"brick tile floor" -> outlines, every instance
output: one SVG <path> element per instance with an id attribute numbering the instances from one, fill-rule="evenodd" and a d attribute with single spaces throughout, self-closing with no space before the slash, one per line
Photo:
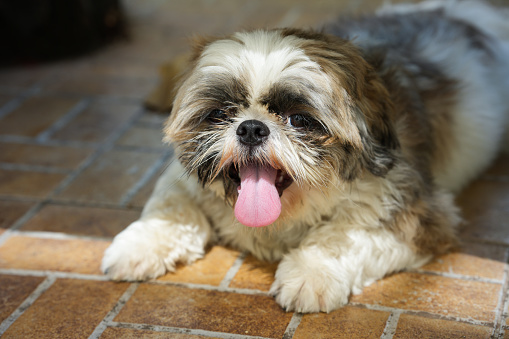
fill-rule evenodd
<path id="1" fill-rule="evenodd" d="M 348 306 L 330 313 L 304 315 L 284 312 L 268 294 L 277 265 L 260 262 L 249 255 L 218 246 L 210 248 L 204 259 L 147 283 L 115 283 L 107 281 L 99 269 L 102 254 L 114 235 L 137 218 L 157 179 L 173 152 L 161 142 L 161 126 L 166 117 L 143 110 L 142 100 L 156 84 L 159 64 L 188 50 L 186 39 L 194 34 L 224 34 L 243 28 L 287 26 L 312 27 L 343 12 L 363 13 L 376 7 L 383 1 L 365 0 L 266 0 L 243 2 L 232 0 L 193 0 L 185 1 L 132 0 L 124 2 L 131 24 L 131 40 L 116 43 L 88 56 L 59 62 L 0 70 L 0 336 L 7 338 L 67 338 L 71 337 L 112 338 L 250 338 L 509 338 L 509 155 L 502 155 L 496 163 L 458 197 L 465 221 L 461 231 L 463 246 L 458 252 L 445 255 L 416 271 L 394 274 L 366 288 L 363 294 L 354 296 Z"/>

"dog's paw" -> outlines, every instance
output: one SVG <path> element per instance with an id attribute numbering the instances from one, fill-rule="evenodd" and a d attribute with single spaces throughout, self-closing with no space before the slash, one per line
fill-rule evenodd
<path id="1" fill-rule="evenodd" d="M 276 274 L 276 278 L 271 288 L 270 293 L 274 296 L 277 303 L 287 311 L 296 311 L 301 313 L 324 312 L 330 312 L 347 304 L 351 289 L 348 283 L 342 279 L 331 263 L 323 262 L 321 258 L 305 258 L 299 254 L 285 257 L 278 267 Z"/>
<path id="2" fill-rule="evenodd" d="M 101 269 L 111 280 L 126 281 L 140 281 L 155 278 L 164 274 L 168 271 L 173 272 L 177 262 L 188 264 L 202 257 L 204 253 L 205 242 L 199 237 L 194 237 L 190 234 L 182 235 L 182 226 L 171 226 L 172 232 L 168 232 L 169 225 L 162 220 L 152 219 L 145 221 L 136 221 L 116 237 L 110 247 L 106 249 L 102 262 Z"/>

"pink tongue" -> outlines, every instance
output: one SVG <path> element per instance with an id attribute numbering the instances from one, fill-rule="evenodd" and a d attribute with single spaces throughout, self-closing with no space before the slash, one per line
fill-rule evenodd
<path id="1" fill-rule="evenodd" d="M 278 218 L 281 212 L 281 203 L 278 192 L 275 185 L 277 170 L 271 167 L 262 167 L 251 165 L 240 169 L 239 174 L 241 180 L 241 184 L 239 188 L 239 195 L 235 207 L 235 215 L 238 221 L 246 226 L 253 227 L 258 227 L 270 225 Z"/>

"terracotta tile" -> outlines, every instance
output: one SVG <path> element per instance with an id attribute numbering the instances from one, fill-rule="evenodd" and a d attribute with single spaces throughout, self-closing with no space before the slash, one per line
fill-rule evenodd
<path id="1" fill-rule="evenodd" d="M 116 44 L 103 53 L 100 61 L 105 68 L 113 61 L 123 59 L 125 63 L 134 60 L 145 63 L 146 71 L 143 65 L 135 66 L 120 66 L 120 70 L 123 68 L 127 70 L 128 75 L 124 76 L 120 73 L 115 74 L 116 71 L 96 69 L 98 75 L 107 81 L 111 81 L 122 77 L 130 79 L 130 81 L 141 80 L 139 81 L 150 82 L 154 87 L 157 80 L 157 68 L 159 64 L 181 53 L 189 50 L 189 39 L 184 35 L 186 32 L 172 23 L 170 27 L 156 27 L 152 25 L 141 24 L 135 24 L 136 28 L 131 31 L 132 40 L 137 40 L 135 44 L 127 43 Z M 146 95 L 151 89 L 149 86 L 149 91 L 136 93 Z M 109 94 L 119 95 L 116 91 Z M 139 90 L 146 90 L 145 86 Z M 129 60 L 125 59 L 128 55 Z M 187 33 L 191 33 L 188 29 Z"/>
<path id="2" fill-rule="evenodd" d="M 312 338 L 316 339 L 341 338 L 380 338 L 383 332 L 390 313 L 348 306 L 327 314 L 321 313 L 304 315 L 293 337 L 295 339 L 303 339 Z"/>
<path id="3" fill-rule="evenodd" d="M 50 97 L 32 97 L 24 102 L 0 121 L 0 134 L 19 135 L 30 137 L 34 137 L 48 128 L 58 119 L 70 110 L 74 106 L 78 103 L 77 99 Z"/>
<path id="4" fill-rule="evenodd" d="M 474 281 L 470 281 L 416 273 L 398 273 L 383 279 L 364 289 L 363 293 L 351 297 L 352 302 L 381 305 L 385 306 L 417 311 L 421 311 L 448 316 L 488 321 L 494 321 L 501 285 Z"/>
<path id="5" fill-rule="evenodd" d="M 40 277 L 20 276 L 12 275 L 0 275 L 0 323 L 6 319 L 9 315 L 17 309 L 20 305 L 35 289 L 45 278 Z"/>
<path id="6" fill-rule="evenodd" d="M 198 329 L 238 334 L 276 338 L 281 338 L 292 316 L 291 312 L 286 314 L 275 302 L 272 298 L 267 296 L 234 294 L 209 290 L 192 289 L 176 286 L 166 286 L 147 284 L 142 284 L 113 321 L 169 326 Z"/>
<path id="7" fill-rule="evenodd" d="M 65 178 L 66 174 L 45 173 L 31 172 L 12 170 L 0 170 L 0 195 L 7 195 L 19 197 L 35 197 L 40 198 L 44 197 L 49 193 Z"/>
<path id="8" fill-rule="evenodd" d="M 148 330 L 141 330 L 122 328 L 116 328 L 108 327 L 103 333 L 100 338 L 103 339 L 115 339 L 119 338 L 126 339 L 136 339 L 140 338 L 142 339 L 163 338 L 186 339 L 202 339 L 213 338 L 208 336 L 198 335 L 184 334 L 163 332 L 159 332 Z"/>
<path id="9" fill-rule="evenodd" d="M 113 237 L 125 228 L 132 222 L 139 219 L 140 211 L 112 209 L 104 208 L 51 205 L 46 205 L 32 218 L 23 225 L 22 230 L 59 232 L 72 234 L 101 237 Z"/>
<path id="10" fill-rule="evenodd" d="M 157 280 L 166 281 L 200 284 L 205 284 L 217 286 L 219 285 L 238 256 L 240 252 L 218 246 L 215 246 L 207 253 L 203 259 L 199 260 L 192 264 L 186 266 L 182 265 L 177 268 L 176 272 L 167 274 Z"/>
<path id="11" fill-rule="evenodd" d="M 160 128 L 156 128 L 140 126 L 134 126 L 125 133 L 117 142 L 118 145 L 127 146 L 145 147 L 154 148 L 160 148 L 158 149 L 170 147 L 162 143 L 163 136 L 162 129 L 162 125 Z"/>
<path id="12" fill-rule="evenodd" d="M 81 72 L 68 74 L 61 77 L 45 87 L 43 91 L 44 94 L 77 94 L 89 96 L 92 95 L 106 95 L 136 99 L 143 99 L 156 83 L 156 76 L 134 77 L 119 75 L 95 74 L 88 69 Z"/>
<path id="13" fill-rule="evenodd" d="M 430 263 L 422 267 L 423 270 L 459 274 L 468 276 L 485 278 L 498 280 L 502 280 L 504 276 L 504 271 L 505 265 L 504 263 L 482 258 L 480 258 L 462 253 L 450 253 L 437 258 Z"/>
<path id="14" fill-rule="evenodd" d="M 60 146 L 52 146 L 36 145 L 9 143 L 0 143 L 0 147 L 2 151 L 0 154 L 0 162 L 16 164 L 43 166 L 65 169 L 74 169 L 93 152 L 93 150 L 81 148 Z"/>
<path id="15" fill-rule="evenodd" d="M 2 106 L 6 104 L 10 101 L 16 97 L 13 95 L 0 94 L 0 108 L 1 110 Z"/>
<path id="16" fill-rule="evenodd" d="M 19 67 L 4 69 L 0 70 L 0 87 L 28 88 L 35 84 L 38 81 L 48 74 L 49 74 L 47 69 L 39 67 L 29 67 L 25 66 L 23 67 Z"/>
<path id="17" fill-rule="evenodd" d="M 4 334 L 6 337 L 27 338 L 85 338 L 89 336 L 100 322 L 113 307 L 127 288 L 129 284 L 98 281 L 59 279 L 30 306 Z"/>
<path id="18" fill-rule="evenodd" d="M 509 183 L 503 182 L 483 180 L 478 180 L 471 184 L 457 199 L 458 203 L 462 210 L 466 223 L 461 230 L 461 235 L 465 237 L 484 239 L 509 244 Z"/>
<path id="19" fill-rule="evenodd" d="M 478 243 L 471 241 L 463 241 L 461 244 L 461 252 L 467 254 L 477 256 L 477 257 L 490 259 L 505 263 L 507 258 L 508 252 L 509 249 L 505 246 L 501 245 L 489 244 Z"/>
<path id="20" fill-rule="evenodd" d="M 14 269 L 43 270 L 60 271 L 87 274 L 102 274 L 100 270 L 100 265 L 104 251 L 109 246 L 110 242 L 105 241 L 81 240 L 65 240 L 47 239 L 19 236 L 11 236 L 0 248 L 0 267 Z"/>
<path id="21" fill-rule="evenodd" d="M 0 228 L 9 228 L 12 224 L 26 213 L 33 205 L 33 203 L 25 202 L 14 201 L 4 200 L 0 200 Z"/>
<path id="22" fill-rule="evenodd" d="M 230 284 L 230 287 L 235 288 L 255 289 L 265 291 L 269 291 L 271 286 L 274 281 L 274 276 L 279 263 L 269 263 L 263 262 L 250 255 L 248 255 L 239 269 L 239 270 Z"/>
<path id="23" fill-rule="evenodd" d="M 123 196 L 145 173 L 161 155 L 133 151 L 113 150 L 104 154 L 93 164 L 83 172 L 64 190 L 56 197 L 67 200 L 97 202 L 113 204 L 119 203 Z"/>
<path id="24" fill-rule="evenodd" d="M 124 103 L 96 101 L 89 106 L 63 128 L 55 132 L 50 139 L 63 140 L 69 140 L 85 142 L 103 142 L 113 131 L 127 122 L 137 113 L 140 108 L 139 104 L 134 104 Z"/>
<path id="25" fill-rule="evenodd" d="M 137 120 L 137 124 L 144 125 L 149 125 L 152 127 L 158 128 L 162 128 L 167 119 L 168 119 L 169 115 L 168 113 L 163 113 L 147 111 Z"/>
<path id="26" fill-rule="evenodd" d="M 108 49 L 103 50 L 101 54 L 96 57 L 93 62 L 86 71 L 92 74 L 100 76 L 118 76 L 132 78 L 152 79 L 157 76 L 157 65 L 151 62 L 133 58 L 125 59 L 116 57 L 117 55 L 110 52 L 124 48 L 135 48 L 141 44 L 141 41 L 136 44 L 120 42 L 114 46 L 109 46 Z"/>
<path id="27" fill-rule="evenodd" d="M 156 183 L 160 176 L 162 172 L 160 170 L 160 172 L 154 175 L 131 199 L 127 205 L 127 206 L 132 207 L 144 207 L 144 206 L 150 197 L 156 184 Z"/>
<path id="28" fill-rule="evenodd" d="M 470 338 L 475 339 L 490 338 L 492 328 L 463 323 L 444 320 L 426 318 L 407 314 L 402 314 L 399 319 L 396 332 L 393 338 L 416 338 L 423 339 L 427 338 L 431 339 L 440 338 Z"/>
<path id="29" fill-rule="evenodd" d="M 203 3 L 198 12 L 194 6 L 183 5 L 176 3 L 164 3 L 154 16 L 152 20 L 159 23 L 167 22 L 171 22 L 182 31 L 193 31 L 200 35 L 208 32 L 215 35 L 220 34 L 231 33 L 235 30 L 237 30 L 247 16 L 244 9 L 247 8 L 244 2 L 233 2 L 229 1 L 215 4 L 211 3 Z M 256 2 L 249 7 L 253 10 L 258 7 Z M 200 11 L 208 13 L 206 16 L 200 15 Z M 219 17 L 224 18 L 224 20 L 214 20 Z"/>

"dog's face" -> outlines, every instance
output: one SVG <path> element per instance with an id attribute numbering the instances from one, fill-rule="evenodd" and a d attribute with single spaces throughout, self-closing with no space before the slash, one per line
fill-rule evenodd
<path id="1" fill-rule="evenodd" d="M 235 206 L 235 215 L 240 222 L 248 226 L 266 226 L 287 215 L 299 203 L 298 199 L 279 199 L 291 191 L 304 193 L 310 189 L 318 189 L 325 194 L 331 189 L 369 173 L 379 176 L 384 176 L 394 163 L 394 150 L 399 146 L 389 118 L 391 105 L 385 88 L 355 47 L 346 41 L 320 34 L 295 30 L 271 30 L 236 34 L 229 38 L 198 42 L 189 71 L 185 74 L 178 90 L 171 115 L 166 128 L 167 137 L 175 146 L 181 161 L 189 173 L 196 173 L 203 186 L 222 179 L 225 198 Z"/>

